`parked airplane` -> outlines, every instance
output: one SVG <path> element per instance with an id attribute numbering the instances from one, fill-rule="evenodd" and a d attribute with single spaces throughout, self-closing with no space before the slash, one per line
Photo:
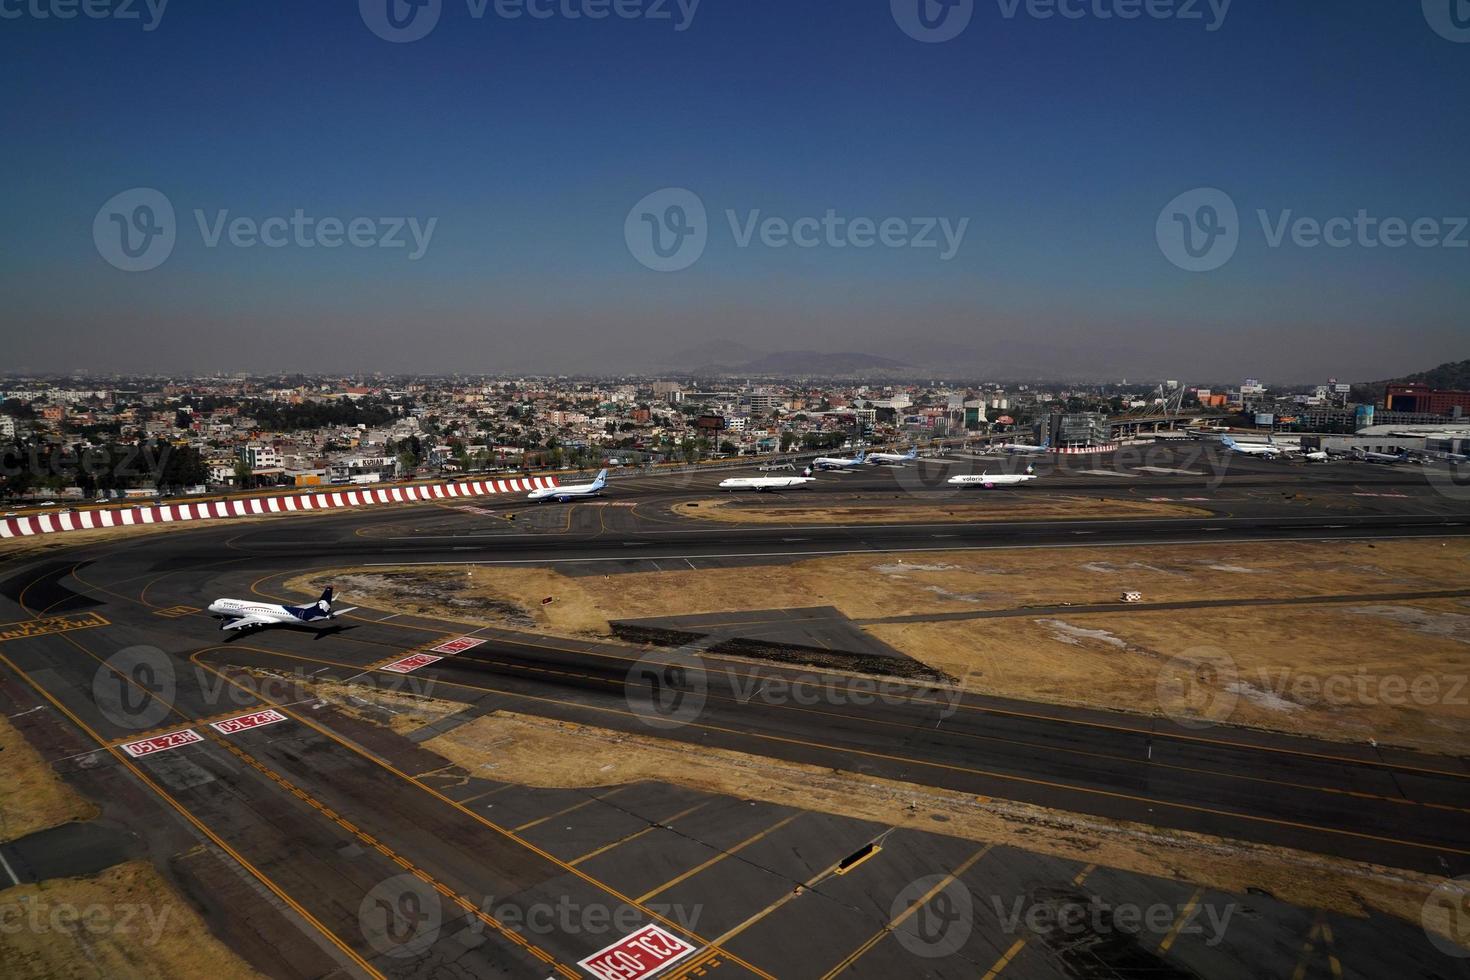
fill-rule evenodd
<path id="1" fill-rule="evenodd" d="M 1395 453 L 1383 453 L 1364 450 L 1354 450 L 1354 458 L 1363 461 L 1382 464 L 1413 463 L 1417 461 L 1406 452 L 1402 451 Z"/>
<path id="2" fill-rule="evenodd" d="M 332 609 L 333 589 L 329 585 L 316 603 L 303 606 L 280 605 L 225 598 L 219 599 L 209 605 L 208 611 L 212 616 L 222 619 L 220 630 L 242 630 L 275 625 L 295 626 L 328 623 L 340 616 L 357 608 Z"/>
<path id="3" fill-rule="evenodd" d="M 1326 450 L 1317 450 L 1302 453 L 1301 458 L 1309 462 L 1327 462 L 1332 458 Z"/>
<path id="4" fill-rule="evenodd" d="M 876 452 L 868 455 L 868 462 L 876 464 L 901 465 L 917 459 L 917 447 L 912 447 L 904 454 L 881 452 Z"/>
<path id="5" fill-rule="evenodd" d="M 1028 465 L 1024 474 L 978 474 L 958 475 L 950 478 L 947 482 L 952 485 L 965 486 L 978 485 L 988 489 L 998 486 L 1009 486 L 1018 485 L 1037 478 L 1033 473 L 1033 468 Z"/>
<path id="6" fill-rule="evenodd" d="M 1275 458 L 1284 454 L 1285 450 L 1281 447 L 1276 445 L 1268 434 L 1268 443 L 1239 443 L 1229 435 L 1221 435 L 1221 443 L 1226 450 L 1237 454 L 1267 458 Z"/>
<path id="7" fill-rule="evenodd" d="M 851 469 L 862 466 L 867 460 L 866 450 L 860 450 L 854 458 L 817 457 L 813 462 L 813 468 L 820 470 L 840 470 Z"/>
<path id="8" fill-rule="evenodd" d="M 719 482 L 718 487 L 727 491 L 748 489 L 758 492 L 770 492 L 797 487 L 810 482 L 814 482 L 815 478 L 808 476 L 793 476 L 789 477 L 762 477 L 728 478 Z"/>
<path id="9" fill-rule="evenodd" d="M 1011 454 L 1041 454 L 1051 452 L 1049 435 L 1040 445 L 1009 443 L 991 446 L 990 451 L 995 452 L 1003 452 Z"/>
<path id="10" fill-rule="evenodd" d="M 607 469 L 603 468 L 591 483 L 544 488 L 531 491 L 527 499 L 534 501 L 556 500 L 563 503 L 576 498 L 598 496 L 606 485 Z"/>

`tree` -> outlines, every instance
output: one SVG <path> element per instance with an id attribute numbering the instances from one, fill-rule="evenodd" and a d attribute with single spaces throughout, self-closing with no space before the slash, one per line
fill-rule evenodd
<path id="1" fill-rule="evenodd" d="M 242 489 L 247 489 L 252 486 L 253 474 L 250 466 L 244 459 L 240 459 L 235 463 L 234 470 L 234 479 L 237 486 Z"/>

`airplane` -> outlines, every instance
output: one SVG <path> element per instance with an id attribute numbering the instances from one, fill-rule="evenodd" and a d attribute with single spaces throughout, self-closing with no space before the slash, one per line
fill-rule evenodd
<path id="1" fill-rule="evenodd" d="M 877 452 L 867 455 L 868 462 L 875 464 L 900 465 L 917 459 L 917 447 L 912 447 L 904 454 L 881 452 Z"/>
<path id="2" fill-rule="evenodd" d="M 606 485 L 608 469 L 603 468 L 591 483 L 544 488 L 531 491 L 526 499 L 533 501 L 553 500 L 564 503 L 574 498 L 598 496 Z"/>
<path id="3" fill-rule="evenodd" d="M 1013 454 L 1041 454 L 1051 452 L 1049 435 L 1040 445 L 1009 443 L 990 446 L 990 452 L 1003 452 Z"/>
<path id="4" fill-rule="evenodd" d="M 358 608 L 332 609 L 333 588 L 328 585 L 317 602 L 303 606 L 278 605 L 226 598 L 218 599 L 209 605 L 208 613 L 222 620 L 220 630 L 243 630 L 276 625 L 292 626 L 309 625 L 334 621 L 337 617 Z"/>
<path id="5" fill-rule="evenodd" d="M 1330 454 L 1324 450 L 1302 452 L 1299 457 L 1309 462 L 1328 462 L 1331 458 Z"/>
<path id="6" fill-rule="evenodd" d="M 1018 485 L 1039 478 L 1028 471 L 1024 474 L 981 474 L 959 475 L 949 478 L 948 483 L 953 485 L 964 486 L 978 485 L 988 489 L 998 486 L 1009 486 Z"/>
<path id="7" fill-rule="evenodd" d="M 813 462 L 813 468 L 820 470 L 843 470 L 855 468 L 863 465 L 867 459 L 866 450 L 860 450 L 855 457 L 850 459 L 846 458 L 818 457 Z"/>
<path id="8" fill-rule="evenodd" d="M 789 477 L 762 477 L 728 478 L 718 483 L 718 488 L 729 491 L 747 489 L 759 492 L 770 492 L 797 487 L 810 482 L 814 482 L 816 478 L 809 476 L 793 476 Z"/>
<path id="9" fill-rule="evenodd" d="M 1375 452 L 1364 450 L 1354 450 L 1354 458 L 1361 461 L 1380 464 L 1413 463 L 1417 461 L 1406 452 L 1402 450 L 1396 454 Z"/>
<path id="10" fill-rule="evenodd" d="M 1281 455 L 1286 451 L 1274 444 L 1274 440 L 1268 435 L 1268 440 L 1267 444 L 1253 443 L 1240 443 L 1234 440 L 1229 434 L 1221 435 L 1221 443 L 1226 450 L 1237 454 L 1273 459 Z"/>

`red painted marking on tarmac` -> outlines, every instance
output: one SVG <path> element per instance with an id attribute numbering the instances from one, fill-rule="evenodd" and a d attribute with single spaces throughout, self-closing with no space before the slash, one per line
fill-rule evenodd
<path id="1" fill-rule="evenodd" d="M 442 643 L 429 649 L 435 652 L 445 654 L 457 654 L 478 646 L 486 642 L 484 638 L 475 638 L 467 636 L 462 636 Z"/>
<path id="2" fill-rule="evenodd" d="M 382 670 L 400 673 L 408 673 L 423 667 L 430 665 L 443 659 L 442 657 L 425 654 L 416 654 L 384 666 Z"/>
<path id="3" fill-rule="evenodd" d="M 577 963 L 581 967 L 598 980 L 642 980 L 696 951 L 695 947 L 658 926 L 650 924 Z"/>
<path id="4" fill-rule="evenodd" d="M 191 729 L 186 729 L 124 744 L 120 747 L 133 758 L 139 758 L 191 744 L 202 742 L 204 738 Z"/>
<path id="5" fill-rule="evenodd" d="M 211 727 L 223 734 L 233 734 L 243 731 L 287 720 L 286 716 L 273 709 L 268 709 L 238 716 L 211 723 Z"/>

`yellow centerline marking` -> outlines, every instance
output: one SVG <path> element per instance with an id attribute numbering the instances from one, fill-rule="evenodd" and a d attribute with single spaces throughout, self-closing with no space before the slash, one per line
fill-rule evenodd
<path id="1" fill-rule="evenodd" d="M 675 821 L 681 819 L 710 804 L 712 800 L 706 800 L 677 813 L 661 821 L 598 848 L 568 862 L 571 866 L 575 866 L 654 831 L 666 827 Z"/>
<path id="2" fill-rule="evenodd" d="M 1168 951 L 1180 934 L 1182 930 L 1197 908 L 1204 889 L 1200 886 L 1193 893 L 1168 932 L 1159 945 L 1159 952 L 1164 953 Z"/>
<path id="3" fill-rule="evenodd" d="M 702 863 L 669 880 L 638 897 L 634 902 L 639 905 L 677 885 L 731 856 L 736 854 L 790 823 L 802 815 L 804 810 L 786 817 L 764 830 L 729 848 L 724 850 Z"/>
<path id="4" fill-rule="evenodd" d="M 893 917 L 886 925 L 840 962 L 822 976 L 822 980 L 830 980 L 845 970 L 905 922 L 937 895 L 967 871 L 987 853 L 993 845 L 987 844 L 975 852 L 959 866 L 897 916 Z"/>
<path id="5" fill-rule="evenodd" d="M 546 822 L 563 816 L 604 800 L 622 790 L 625 787 L 617 787 L 599 797 L 592 797 L 545 816 L 532 820 L 513 829 L 517 834 Z"/>

